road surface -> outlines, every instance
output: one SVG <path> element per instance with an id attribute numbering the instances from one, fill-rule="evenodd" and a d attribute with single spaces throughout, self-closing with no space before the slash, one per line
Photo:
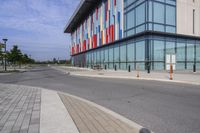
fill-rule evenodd
<path id="1" fill-rule="evenodd" d="M 22 73 L 15 73 L 8 75 L 0 75 L 0 83 L 17 84 L 36 86 L 50 89 L 69 93 L 89 100 L 101 105 L 114 111 L 126 117 L 143 126 L 148 128 L 156 133 L 200 133 L 200 86 L 183 84 L 175 83 L 170 83 L 154 81 L 130 80 L 117 79 L 113 79 L 91 78 L 71 76 L 59 71 L 53 69 L 49 67 L 41 67 L 34 67 L 34 68 Z"/>

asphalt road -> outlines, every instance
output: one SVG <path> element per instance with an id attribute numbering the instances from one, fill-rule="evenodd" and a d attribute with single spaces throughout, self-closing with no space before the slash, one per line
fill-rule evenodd
<path id="1" fill-rule="evenodd" d="M 62 72 L 52 69 L 49 67 L 35 67 L 35 68 L 23 73 L 16 73 L 9 75 L 0 76 L 0 82 L 3 83 L 20 84 L 33 86 L 37 86 L 46 88 L 65 92 L 87 99 L 110 109 L 130 119 L 139 124 L 148 128 L 156 133 L 200 133 L 200 86 L 190 85 L 185 84 L 171 83 L 152 81 L 133 80 L 113 79 L 92 78 L 78 77 L 67 75 Z"/>

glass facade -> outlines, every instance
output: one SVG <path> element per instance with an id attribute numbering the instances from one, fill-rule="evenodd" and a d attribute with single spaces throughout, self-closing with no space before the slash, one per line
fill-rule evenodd
<path id="1" fill-rule="evenodd" d="M 193 65 L 196 64 L 197 69 L 200 69 L 200 41 L 196 40 L 183 39 L 174 37 L 151 36 L 144 36 L 119 43 L 112 45 L 107 46 L 81 54 L 72 58 L 75 66 L 87 67 L 91 67 L 95 65 L 100 65 L 104 68 L 109 69 L 114 69 L 115 66 L 118 69 L 126 70 L 130 66 L 133 71 L 138 65 L 141 70 L 145 70 L 147 67 L 147 65 L 150 65 L 152 70 L 162 70 L 166 69 L 166 55 L 171 54 L 175 54 L 176 58 L 176 69 L 178 70 L 189 69 L 193 69 Z"/>
<path id="2" fill-rule="evenodd" d="M 124 0 L 124 34 L 125 36 L 129 36 L 147 30 L 175 33 L 176 31 L 176 1 L 174 0 Z"/>

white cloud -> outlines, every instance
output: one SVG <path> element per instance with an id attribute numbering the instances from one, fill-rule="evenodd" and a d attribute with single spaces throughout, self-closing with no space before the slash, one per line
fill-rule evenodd
<path id="1" fill-rule="evenodd" d="M 61 58 L 65 58 L 68 51 L 68 47 L 70 41 L 69 36 L 63 33 L 64 28 L 68 20 L 77 6 L 80 0 L 1 0 L 0 13 L 0 38 L 7 36 L 11 45 L 18 43 L 20 45 L 36 57 L 41 57 L 44 53 L 41 51 L 46 51 L 49 49 L 52 53 L 55 48 L 54 54 L 48 53 L 48 55 L 45 54 L 45 58 L 49 57 L 50 58 L 57 55 Z M 58 49 L 62 50 L 59 53 Z M 26 43 L 29 42 L 29 44 Z"/>

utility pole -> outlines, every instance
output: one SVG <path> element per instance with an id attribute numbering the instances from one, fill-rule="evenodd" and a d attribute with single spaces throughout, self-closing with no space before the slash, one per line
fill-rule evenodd
<path id="1" fill-rule="evenodd" d="M 4 56 L 5 62 L 4 63 L 5 67 L 5 71 L 7 71 L 7 66 L 6 53 L 6 42 L 9 40 L 7 39 L 2 39 L 4 42 L 4 46 L 5 44 L 4 48 L 5 52 L 4 50 L 5 58 Z"/>

